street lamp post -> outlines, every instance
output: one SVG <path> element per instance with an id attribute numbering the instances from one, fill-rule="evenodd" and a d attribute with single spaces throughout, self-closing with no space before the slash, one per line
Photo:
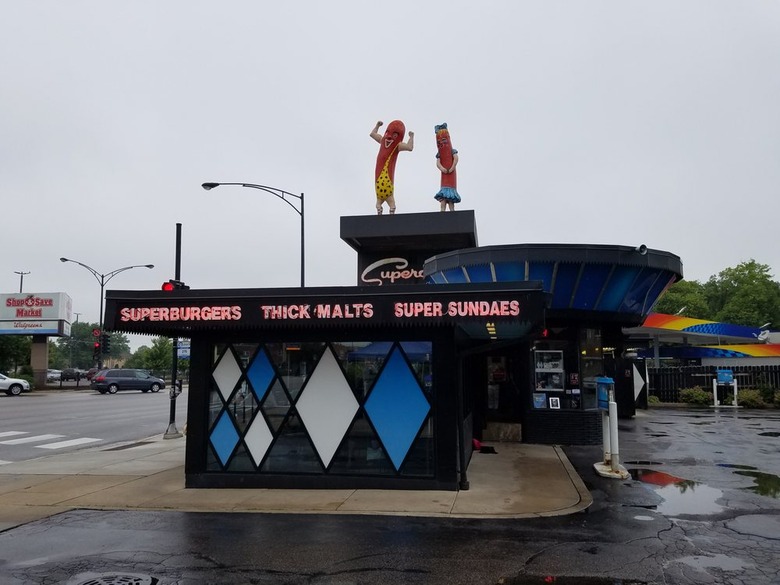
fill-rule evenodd
<path id="1" fill-rule="evenodd" d="M 24 276 L 30 274 L 30 272 L 28 271 L 14 271 L 14 273 L 20 275 L 20 284 L 19 293 L 21 294 L 23 291 L 23 284 Z"/>
<path id="2" fill-rule="evenodd" d="M 271 194 L 284 201 L 300 216 L 300 285 L 303 289 L 305 285 L 305 252 L 304 229 L 305 216 L 304 211 L 304 192 L 298 195 L 276 188 L 263 185 L 243 183 L 218 183 L 212 182 L 202 184 L 202 189 L 209 190 L 223 185 L 230 186 L 239 186 L 261 190 Z M 299 207 L 298 207 L 288 198 L 293 198 L 299 200 Z"/>
<path id="3" fill-rule="evenodd" d="M 93 275 L 100 285 L 100 299 L 99 328 L 102 335 L 103 331 L 103 313 L 104 291 L 105 285 L 115 276 L 122 272 L 136 268 L 146 268 L 151 269 L 155 266 L 151 264 L 139 265 L 133 265 L 119 268 L 104 274 L 99 273 L 93 268 L 81 262 L 63 257 L 59 260 L 64 263 L 69 262 L 75 263 L 85 268 Z M 98 368 L 103 368 L 102 351 L 98 359 Z"/>

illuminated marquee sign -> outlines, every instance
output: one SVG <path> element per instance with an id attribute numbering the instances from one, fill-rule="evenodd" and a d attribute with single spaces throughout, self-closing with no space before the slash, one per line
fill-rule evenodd
<path id="1" fill-rule="evenodd" d="M 413 293 L 402 292 L 411 288 L 393 289 L 392 294 L 371 294 L 362 289 L 351 289 L 343 294 L 317 294 L 281 296 L 238 296 L 227 301 L 224 294 L 219 295 L 219 302 L 186 292 L 173 298 L 156 296 L 152 298 L 118 301 L 109 299 L 107 303 L 106 326 L 121 331 L 160 331 L 248 327 L 280 327 L 352 325 L 437 324 L 501 322 L 522 322 L 532 329 L 542 324 L 547 295 L 539 290 L 438 291 L 444 287 L 418 286 Z"/>

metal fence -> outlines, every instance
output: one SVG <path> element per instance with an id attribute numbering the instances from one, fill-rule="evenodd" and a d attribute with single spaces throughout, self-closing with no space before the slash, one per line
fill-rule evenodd
<path id="1" fill-rule="evenodd" d="M 650 396 L 657 396 L 661 402 L 667 402 L 674 403 L 679 401 L 679 390 L 698 386 L 707 391 L 711 391 L 713 379 L 717 377 L 717 369 L 731 369 L 740 389 L 757 388 L 764 386 L 780 389 L 780 366 L 728 366 L 727 368 L 714 366 L 686 366 L 684 367 L 648 368 L 648 384 Z"/>

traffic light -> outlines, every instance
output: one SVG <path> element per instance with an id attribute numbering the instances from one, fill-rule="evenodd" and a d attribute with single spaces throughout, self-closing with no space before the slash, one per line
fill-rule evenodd
<path id="1" fill-rule="evenodd" d="M 105 333 L 101 334 L 101 342 L 100 342 L 103 355 L 104 354 L 110 354 L 110 335 Z"/>
<path id="2" fill-rule="evenodd" d="M 161 288 L 163 291 L 188 290 L 190 287 L 183 282 L 178 280 L 172 279 L 164 283 L 163 283 Z"/>
<path id="3" fill-rule="evenodd" d="M 101 348 L 101 344 L 98 340 L 94 342 L 93 355 L 93 359 L 96 361 L 100 359 Z"/>

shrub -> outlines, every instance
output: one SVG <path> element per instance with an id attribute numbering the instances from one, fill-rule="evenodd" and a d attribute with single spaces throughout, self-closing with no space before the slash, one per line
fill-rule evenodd
<path id="1" fill-rule="evenodd" d="M 776 390 L 774 396 L 774 402 L 775 406 L 780 407 L 780 390 Z"/>
<path id="2" fill-rule="evenodd" d="M 746 389 L 748 390 L 742 390 L 738 392 L 738 405 L 747 408 L 765 408 L 768 406 L 762 397 L 762 393 L 758 390 Z"/>
<path id="3" fill-rule="evenodd" d="M 713 394 L 704 390 L 698 386 L 694 386 L 696 387 L 681 389 L 679 393 L 679 400 L 682 402 L 697 405 L 709 405 L 713 403 Z"/>
<path id="4" fill-rule="evenodd" d="M 762 399 L 766 403 L 771 404 L 774 400 L 776 392 L 773 386 L 768 382 L 766 374 L 763 372 L 758 375 L 756 385 Z"/>
<path id="5" fill-rule="evenodd" d="M 656 405 L 661 403 L 659 402 L 661 402 L 659 397 L 654 395 L 650 395 L 649 397 L 648 395 L 648 405 Z"/>

